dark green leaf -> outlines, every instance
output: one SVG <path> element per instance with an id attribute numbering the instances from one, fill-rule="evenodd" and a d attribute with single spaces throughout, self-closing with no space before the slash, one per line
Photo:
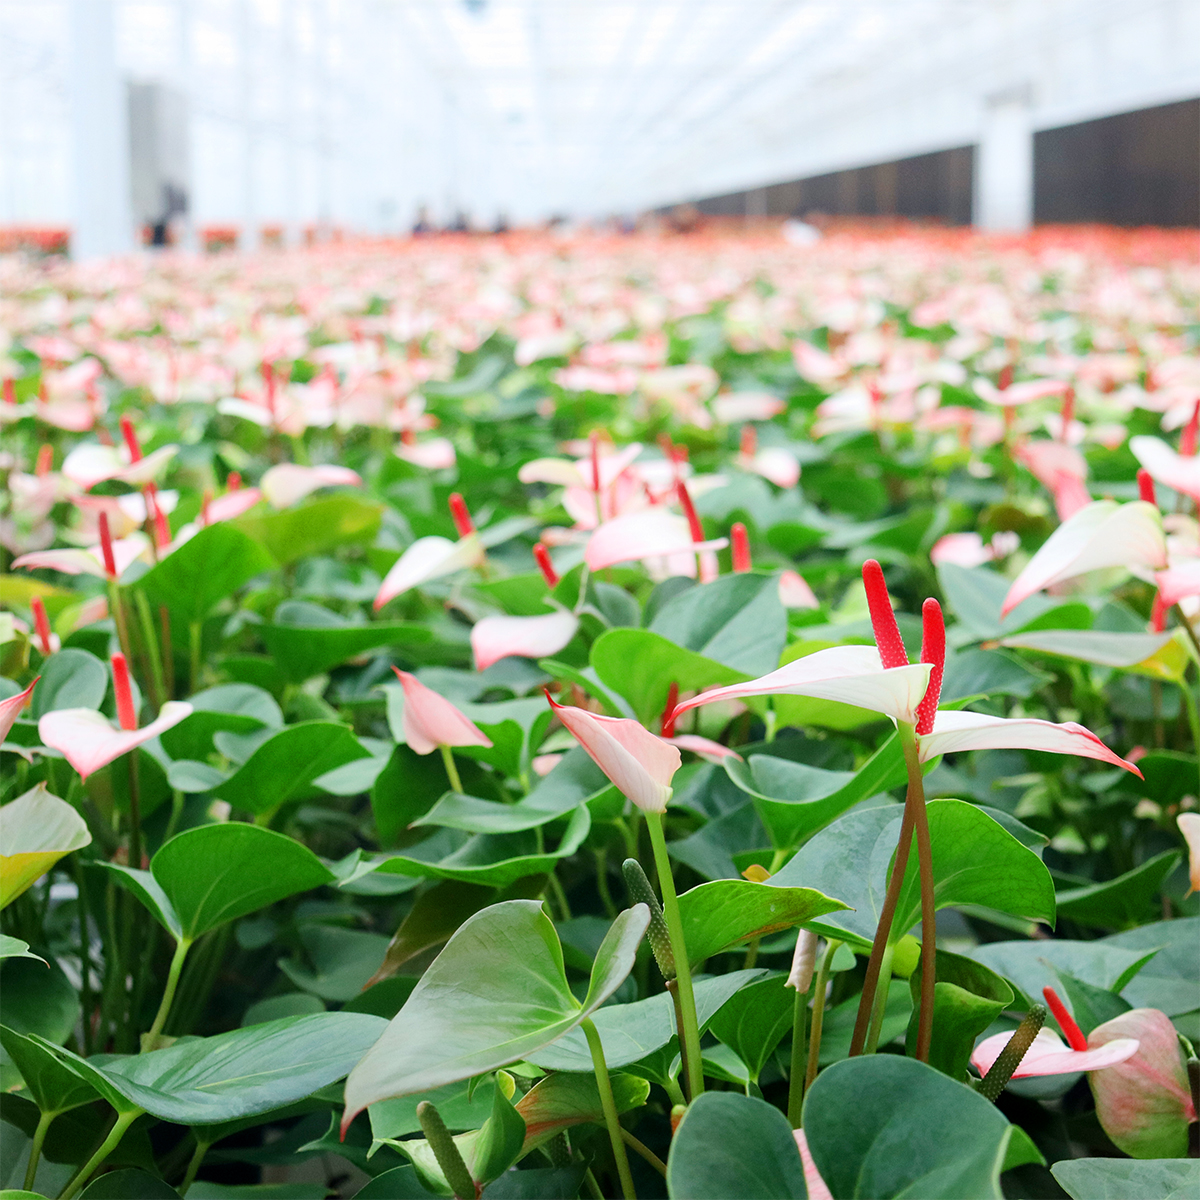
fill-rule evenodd
<path id="1" fill-rule="evenodd" d="M 1200 1186 L 1200 1160 L 1164 1159 L 1148 1161 L 1107 1158 L 1064 1159 L 1052 1165 L 1051 1173 L 1073 1200 L 1193 1200 Z"/>
<path id="2" fill-rule="evenodd" d="M 789 1123 L 779 1110 L 759 1099 L 737 1094 L 707 1092 L 690 1105 L 673 1138 L 668 1162 L 667 1187 L 672 1200 L 806 1200 L 807 1193 L 801 1159 Z"/>
<path id="3" fill-rule="evenodd" d="M 62 1113 L 91 1102 L 96 1098 L 96 1091 L 92 1086 L 35 1041 L 7 1027 L 0 1027 L 0 1042 L 19 1070 L 31 1097 L 43 1113 Z"/>
<path id="4" fill-rule="evenodd" d="M 815 1164 L 834 1196 L 848 1200 L 889 1200 L 894 1197 L 919 1197 L 923 1200 L 1001 1200 L 999 1179 L 1012 1129 L 998 1109 L 969 1087 L 916 1060 L 889 1055 L 874 1055 L 845 1060 L 822 1072 L 804 1099 L 804 1127 Z"/>
<path id="5" fill-rule="evenodd" d="M 98 710 L 104 699 L 109 681 L 108 668 L 100 659 L 85 650 L 69 647 L 51 656 L 41 667 L 41 678 L 31 698 L 30 716 L 36 721 L 48 712 L 72 708 L 85 708 Z"/>
<path id="6" fill-rule="evenodd" d="M 160 849 L 151 862 L 151 873 L 178 915 L 183 935 L 189 939 L 293 894 L 332 882 L 335 876 L 304 845 L 284 835 L 260 827 L 237 823 L 222 823 L 189 829 L 173 838 Z"/>
<path id="7" fill-rule="evenodd" d="M 262 548 L 232 523 L 222 522 L 204 528 L 141 577 L 137 584 L 154 604 L 164 604 L 187 624 L 200 621 L 222 600 L 231 595 L 253 578 L 274 566 L 272 559 Z"/>
<path id="8" fill-rule="evenodd" d="M 431 631 L 417 624 L 376 622 L 363 625 L 345 625 L 341 627 L 302 626 L 279 624 L 261 626 L 259 633 L 286 679 L 298 683 L 335 667 L 367 651 L 390 645 L 409 646 L 432 641 Z"/>
<path id="9" fill-rule="evenodd" d="M 679 897 L 684 937 L 692 963 L 701 963 L 712 955 L 755 937 L 807 923 L 817 917 L 845 908 L 845 904 L 810 888 L 777 886 L 769 888 L 764 884 L 741 880 L 718 880 L 697 886 Z"/>
<path id="10" fill-rule="evenodd" d="M 353 1070 L 345 1088 L 348 1115 L 382 1099 L 439 1087 L 490 1071 L 527 1056 L 572 1029 L 597 1009 L 627 975 L 650 916 L 643 905 L 626 911 L 616 920 L 597 957 L 588 996 L 581 1008 L 567 986 L 560 943 L 539 902 L 517 899 L 494 905 L 466 920 L 422 977 L 406 1004 L 377 1043 Z"/>
<path id="11" fill-rule="evenodd" d="M 161 1179 L 141 1170 L 127 1168 L 99 1175 L 80 1195 L 80 1200 L 178 1200 L 180 1194 Z"/>
<path id="12" fill-rule="evenodd" d="M 1095 927 L 1120 928 L 1138 924 L 1152 914 L 1164 883 L 1179 861 L 1181 853 L 1170 849 L 1113 880 L 1059 892 L 1056 897 L 1057 913 L 1081 924 Z"/>
<path id="13" fill-rule="evenodd" d="M 936 977 L 932 1034 L 929 1063 L 955 1080 L 965 1080 L 970 1055 L 978 1038 L 1014 1000 L 1014 992 L 999 975 L 973 960 L 938 949 L 936 953 Z M 913 1010 L 908 1032 L 908 1053 L 915 1056 L 921 975 L 919 966 L 909 978 Z"/>
<path id="14" fill-rule="evenodd" d="M 318 499 L 289 510 L 260 516 L 246 516 L 228 524 L 247 534 L 268 551 L 275 561 L 282 565 L 354 544 L 369 545 L 374 539 L 381 520 L 382 507 L 349 494 L 339 494 Z"/>
<path id="15" fill-rule="evenodd" d="M 351 761 L 369 756 L 348 727 L 332 722 L 310 721 L 288 727 L 276 733 L 256 749 L 236 773 L 214 790 L 215 794 L 228 801 L 238 810 L 255 814 L 272 813 L 284 804 L 309 798 L 320 794 L 313 781 L 327 772 Z"/>
<path id="16" fill-rule="evenodd" d="M 1135 1007 L 1156 1007 L 1173 1017 L 1197 1009 L 1197 990 L 1200 985 L 1200 918 L 1189 917 L 1151 924 L 1106 938 L 1100 945 L 1120 953 L 1130 953 L 1139 957 L 1157 950 L 1143 970 L 1114 982 L 1110 985 Z"/>
<path id="17" fill-rule="evenodd" d="M 786 986 L 786 975 L 779 973 L 749 984 L 733 996 L 716 1015 L 710 1025 L 710 1031 L 734 1052 L 747 1068 L 751 1079 L 756 1082 L 775 1047 L 792 1027 L 796 992 Z"/>

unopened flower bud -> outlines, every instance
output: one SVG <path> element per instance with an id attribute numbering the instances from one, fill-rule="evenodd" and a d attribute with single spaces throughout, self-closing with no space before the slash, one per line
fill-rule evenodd
<path id="1" fill-rule="evenodd" d="M 788 978 L 785 986 L 795 988 L 799 994 L 806 994 L 811 986 L 815 970 L 818 936 L 809 930 L 801 929 L 798 937 Z"/>
<path id="2" fill-rule="evenodd" d="M 1124 1062 L 1087 1075 L 1096 1105 L 1097 1116 L 1107 1136 L 1124 1152 L 1134 1158 L 1183 1158 L 1188 1152 L 1188 1125 L 1197 1119 L 1185 1062 L 1174 1025 L 1163 1011 L 1152 1009 L 1134 1009 L 1094 1028 L 1088 1038 L 1089 1047 L 1100 1047 L 1117 1038 L 1135 1038 L 1139 1044 L 1137 1051 Z"/>

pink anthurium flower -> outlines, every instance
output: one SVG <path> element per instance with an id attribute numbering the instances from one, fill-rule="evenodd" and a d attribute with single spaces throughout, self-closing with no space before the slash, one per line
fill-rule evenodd
<path id="1" fill-rule="evenodd" d="M 589 568 L 595 571 L 624 562 L 717 550 L 727 545 L 727 539 L 722 538 L 709 541 L 694 537 L 686 519 L 660 506 L 639 512 L 624 514 L 600 525 L 591 536 L 585 550 L 585 560 Z"/>
<path id="2" fill-rule="evenodd" d="M 451 702 L 422 683 L 412 674 L 393 668 L 402 686 L 404 694 L 403 729 L 407 744 L 417 754 L 426 755 L 442 747 L 468 746 L 473 745 L 492 747 L 490 739 Z"/>
<path id="3" fill-rule="evenodd" d="M 692 734 L 678 734 L 671 736 L 664 735 L 664 739 L 674 745 L 695 754 L 706 761 L 718 764 L 731 757 L 742 761 L 742 757 L 729 747 L 700 735 Z"/>
<path id="4" fill-rule="evenodd" d="M 1012 1078 L 1016 1079 L 1101 1070 L 1123 1062 L 1137 1052 L 1138 1042 L 1132 1039 L 1111 1042 L 1102 1047 L 1094 1049 L 1073 1049 L 1051 1030 L 1044 1028 L 1038 1032 Z M 981 1042 L 972 1053 L 970 1061 L 981 1076 L 985 1076 L 1011 1038 L 1008 1032 L 994 1035 Z"/>
<path id="5" fill-rule="evenodd" d="M 665 811 L 672 792 L 671 781 L 682 761 L 678 748 L 645 729 L 637 720 L 601 716 L 576 707 L 559 705 L 547 692 L 547 698 L 559 719 L 606 775 L 628 799 L 644 811 L 661 813 Z"/>
<path id="6" fill-rule="evenodd" d="M 334 486 L 361 486 L 362 479 L 355 471 L 336 465 L 324 464 L 310 467 L 285 462 L 270 468 L 265 472 L 259 482 L 261 493 L 274 508 L 281 509 L 289 507 L 319 488 Z"/>
<path id="7" fill-rule="evenodd" d="M 1200 814 L 1193 812 L 1180 813 L 1176 819 L 1178 827 L 1187 844 L 1189 860 L 1189 895 L 1200 890 Z"/>
<path id="8" fill-rule="evenodd" d="M 446 437 L 435 437 L 422 442 L 402 442 L 395 447 L 396 456 L 414 465 L 430 470 L 453 468 L 456 464 L 456 452 L 453 443 Z"/>
<path id="9" fill-rule="evenodd" d="M 29 702 L 35 687 L 40 679 L 39 675 L 25 690 L 0 702 L 0 743 L 3 743 L 20 713 Z"/>
<path id="10" fill-rule="evenodd" d="M 23 567 L 29 569 L 48 569 L 71 575 L 87 574 L 102 578 L 119 578 L 129 566 L 149 550 L 150 540 L 138 530 L 124 538 L 110 541 L 113 573 L 107 571 L 102 544 L 86 549 L 68 548 L 37 551 L 22 555 L 13 561 L 13 567 Z"/>
<path id="11" fill-rule="evenodd" d="M 1153 1009 L 1135 1009 L 1093 1028 L 1087 1039 L 1090 1054 L 1102 1053 L 1120 1045 L 1134 1044 L 1136 1052 L 1122 1058 L 1112 1069 L 1089 1075 L 1089 1084 L 1095 1100 L 1097 1117 L 1108 1136 L 1123 1151 L 1136 1159 L 1184 1157 L 1188 1151 L 1189 1125 L 1198 1119 L 1176 1030 L 1166 1013 Z"/>
<path id="12" fill-rule="evenodd" d="M 1110 1041 L 1107 1045 L 1092 1048 L 1067 1008 L 1052 987 L 1045 987 L 1042 995 L 1067 1039 L 1067 1045 L 1050 1029 L 1040 1028 L 1011 1078 L 1018 1078 L 1097 1071 L 1121 1063 L 1137 1052 L 1139 1041 L 1129 1038 Z M 1002 1033 L 982 1041 L 972 1053 L 971 1062 L 984 1077 L 1007 1045 L 1012 1034 Z"/>
<path id="13" fill-rule="evenodd" d="M 263 498 L 261 491 L 255 487 L 247 487 L 228 491 L 222 495 L 210 499 L 202 508 L 201 525 L 209 525 L 234 519 L 256 506 Z"/>
<path id="14" fill-rule="evenodd" d="M 802 1128 L 794 1129 L 794 1136 L 802 1161 L 806 1188 L 808 1200 L 833 1200 L 832 1193 L 822 1178 L 813 1159 L 807 1143 L 805 1132 Z"/>
<path id="15" fill-rule="evenodd" d="M 1200 558 L 1190 561 L 1182 562 L 1156 574 L 1155 581 L 1159 589 L 1160 601 L 1164 606 L 1169 607 L 1188 597 L 1200 595 Z"/>
<path id="16" fill-rule="evenodd" d="M 1185 494 L 1200 503 L 1200 455 L 1179 453 L 1161 439 L 1148 436 L 1136 436 L 1130 439 L 1130 449 L 1143 467 L 1155 481 L 1176 491 Z"/>
<path id="17" fill-rule="evenodd" d="M 785 410 L 786 403 L 770 392 L 742 392 L 722 393 L 713 398 L 710 405 L 715 419 L 722 424 L 731 424 L 747 421 L 767 421 Z"/>
<path id="18" fill-rule="evenodd" d="M 1123 504 L 1102 500 L 1087 504 L 1059 527 L 1037 552 L 1011 586 L 1002 608 L 1002 616 L 1039 590 L 1092 571 L 1113 567 L 1163 569 L 1168 563 L 1161 515 L 1153 505 L 1141 500 Z"/>
<path id="19" fill-rule="evenodd" d="M 778 583 L 780 601 L 787 609 L 816 609 L 820 607 L 820 602 L 805 579 L 794 570 L 786 570 L 781 573 Z"/>
<path id="20" fill-rule="evenodd" d="M 574 636 L 579 624 L 574 614 L 563 611 L 548 614 L 522 617 L 497 615 L 483 618 L 473 626 L 470 637 L 477 672 L 483 671 L 501 658 L 512 656 L 538 659 L 552 655 L 563 649 Z"/>
<path id="21" fill-rule="evenodd" d="M 192 704 L 184 702 L 170 701 L 164 704 L 157 719 L 143 728 L 138 729 L 127 665 L 122 654 L 112 656 L 113 681 L 119 728 L 115 729 L 101 713 L 85 708 L 56 710 L 42 716 L 37 727 L 43 745 L 61 751 L 83 780 L 104 766 L 176 725 L 193 712 Z"/>

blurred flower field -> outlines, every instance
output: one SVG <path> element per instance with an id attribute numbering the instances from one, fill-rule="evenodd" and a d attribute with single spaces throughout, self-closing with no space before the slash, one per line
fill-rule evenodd
<path id="1" fill-rule="evenodd" d="M 840 228 L 800 247 L 767 230 L 617 238 L 515 234 L 96 264 L 0 257 L 3 509 L 0 632 L 3 1187 L 9 1196 L 266 1196 L 459 1197 L 1167 1197 L 1196 1186 L 1200 1029 L 1200 716 L 1200 262 L 1193 234 L 1089 228 L 989 239 L 962 230 Z"/>

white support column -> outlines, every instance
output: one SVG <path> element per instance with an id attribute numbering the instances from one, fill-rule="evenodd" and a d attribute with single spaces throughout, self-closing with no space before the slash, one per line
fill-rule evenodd
<path id="1" fill-rule="evenodd" d="M 78 260 L 130 252 L 134 244 L 131 206 L 128 115 L 125 88 L 117 67 L 114 0 L 71 0 L 70 17 L 71 61 L 72 207 L 71 253 Z"/>
<path id="2" fill-rule="evenodd" d="M 255 105 L 255 83 L 257 67 L 255 56 L 257 45 L 256 31 L 251 0 L 240 0 L 237 26 L 241 119 L 243 138 L 241 213 L 238 247 L 241 252 L 254 252 L 260 248 L 261 216 L 259 210 L 257 180 L 260 152 L 258 121 Z"/>
<path id="3" fill-rule="evenodd" d="M 975 172 L 974 225 L 985 230 L 1020 232 L 1031 227 L 1033 216 L 1033 133 L 1031 118 L 1029 87 L 1020 86 L 986 97 L 982 132 L 976 155 Z"/>

